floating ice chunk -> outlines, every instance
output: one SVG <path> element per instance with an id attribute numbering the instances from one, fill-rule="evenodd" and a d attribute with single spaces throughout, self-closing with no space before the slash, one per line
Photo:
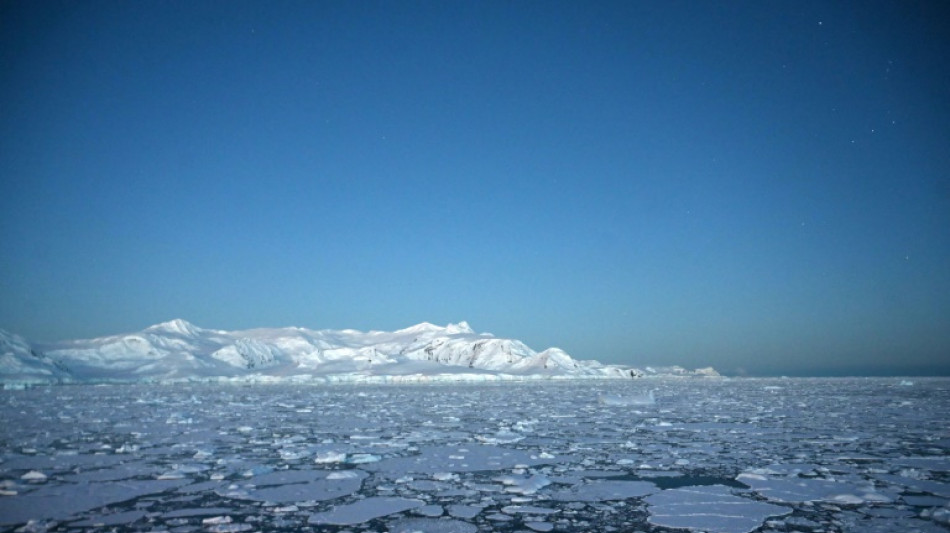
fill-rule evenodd
<path id="1" fill-rule="evenodd" d="M 660 489 L 652 482 L 639 481 L 605 480 L 588 483 L 551 494 L 551 499 L 558 501 L 579 501 L 588 502 L 622 500 L 633 498 L 639 498 L 653 493 Z"/>
<path id="2" fill-rule="evenodd" d="M 282 470 L 266 473 L 255 477 L 250 481 L 258 487 L 310 482 L 328 477 L 328 471 L 324 470 Z"/>
<path id="3" fill-rule="evenodd" d="M 275 469 L 271 466 L 267 465 L 255 465 L 241 474 L 245 477 L 250 477 L 259 476 L 273 471 Z"/>
<path id="4" fill-rule="evenodd" d="M 307 521 L 311 524 L 322 524 L 343 526 L 360 524 L 373 519 L 413 509 L 425 505 L 422 501 L 413 499 L 390 497 L 370 497 L 348 505 L 336 506 L 330 511 L 312 514 Z"/>
<path id="5" fill-rule="evenodd" d="M 305 501 L 325 501 L 352 494 L 360 490 L 363 480 L 368 476 L 364 471 L 350 470 L 345 473 L 334 473 L 332 479 L 329 474 L 324 478 L 309 482 L 278 485 L 271 487 L 248 490 L 243 496 L 239 493 L 230 496 L 240 499 L 247 499 L 280 503 L 287 503 Z"/>
<path id="6" fill-rule="evenodd" d="M 856 505 L 868 502 L 888 502 L 894 500 L 893 496 L 882 492 L 871 485 L 858 485 L 850 483 L 821 479 L 797 478 L 770 478 L 760 474 L 742 473 L 736 479 L 752 488 L 756 492 L 773 501 L 789 503 L 798 503 L 823 501 L 833 503 Z"/>
<path id="7" fill-rule="evenodd" d="M 363 479 L 366 475 L 360 472 L 353 470 L 342 470 L 340 471 L 334 471 L 328 474 L 325 479 L 329 480 L 358 479 Z"/>
<path id="8" fill-rule="evenodd" d="M 527 495 L 535 493 L 542 488 L 551 484 L 550 479 L 543 475 L 538 474 L 531 476 L 503 476 L 495 479 L 506 486 L 505 491 L 511 493 Z"/>
<path id="9" fill-rule="evenodd" d="M 282 460 L 287 461 L 296 461 L 304 458 L 308 456 L 309 452 L 303 449 L 290 449 L 287 448 L 279 450 L 279 454 Z"/>
<path id="10" fill-rule="evenodd" d="M 130 524 L 142 518 L 146 515 L 146 511 L 137 510 L 132 511 L 122 512 L 112 514 L 99 516 L 75 522 L 70 523 L 70 527 L 101 527 L 125 525 Z"/>
<path id="11" fill-rule="evenodd" d="M 367 453 L 357 453 L 349 456 L 346 462 L 350 464 L 365 464 L 379 462 L 382 458 L 378 455 Z"/>
<path id="12" fill-rule="evenodd" d="M 26 473 L 21 476 L 21 480 L 26 481 L 32 483 L 42 483 L 46 482 L 48 478 L 44 473 L 34 470 Z"/>
<path id="13" fill-rule="evenodd" d="M 458 446 L 429 446 L 421 448 L 419 455 L 404 457 L 395 457 L 362 467 L 368 470 L 385 472 L 396 476 L 410 473 L 491 471 L 511 468 L 518 464 L 527 465 L 550 464 L 552 460 L 540 459 L 532 459 L 527 451 L 487 445 L 468 445 L 465 452 L 460 452 Z M 460 456 L 464 457 L 461 459 L 452 458 Z"/>
<path id="14" fill-rule="evenodd" d="M 480 435 L 475 435 L 475 439 L 486 444 L 508 444 L 518 442 L 524 439 L 524 435 L 507 430 L 501 430 L 490 436 Z"/>
<path id="15" fill-rule="evenodd" d="M 654 390 L 650 390 L 645 394 L 630 396 L 624 396 L 613 394 L 603 394 L 598 397 L 599 403 L 610 406 L 634 406 L 651 405 L 655 404 Z"/>
<path id="16" fill-rule="evenodd" d="M 873 477 L 883 481 L 894 484 L 921 492 L 927 493 L 947 498 L 950 498 L 950 484 L 932 480 L 912 478 L 890 474 L 878 474 Z"/>
<path id="17" fill-rule="evenodd" d="M 950 525 L 950 506 L 946 506 L 939 508 L 935 509 L 931 512 L 930 517 L 934 522 L 945 525 Z"/>
<path id="18" fill-rule="evenodd" d="M 459 504 L 449 505 L 447 509 L 449 515 L 456 518 L 471 519 L 478 515 L 484 508 L 480 506 Z"/>
<path id="19" fill-rule="evenodd" d="M 347 457 L 346 453 L 333 451 L 329 451 L 317 454 L 314 459 L 314 462 L 318 464 L 339 463 L 345 462 Z"/>
<path id="20" fill-rule="evenodd" d="M 213 452 L 208 450 L 199 449 L 195 453 L 192 458 L 196 460 L 202 460 L 210 458 L 213 456 Z"/>
<path id="21" fill-rule="evenodd" d="M 406 518 L 393 521 L 388 527 L 389 533 L 476 533 L 479 529 L 473 524 L 457 520 L 453 520 L 426 518 Z"/>
<path id="22" fill-rule="evenodd" d="M 31 520 L 46 520 L 67 518 L 77 513 L 136 498 L 148 494 L 163 492 L 184 485 L 186 481 L 131 480 L 112 483 L 81 483 L 69 486 L 69 490 L 63 490 L 63 486 L 47 484 L 29 493 L 8 497 L 0 498 L 0 525 L 8 525 L 26 523 Z"/>
<path id="23" fill-rule="evenodd" d="M 516 514 L 542 515 L 555 514 L 559 510 L 550 508 L 533 506 L 519 505 L 514 505 L 512 506 L 506 506 L 501 509 L 503 513 L 511 515 Z"/>
<path id="24" fill-rule="evenodd" d="M 906 457 L 893 460 L 894 464 L 933 471 L 944 472 L 950 472 L 950 457 L 944 455 L 937 457 Z"/>
<path id="25" fill-rule="evenodd" d="M 440 505 L 425 505 L 418 508 L 413 511 L 414 513 L 422 516 L 431 517 L 441 517 L 444 513 L 444 508 Z"/>
<path id="26" fill-rule="evenodd" d="M 747 533 L 759 528 L 767 517 L 789 514 L 791 509 L 776 505 L 750 500 L 733 495 L 728 487 L 720 485 L 689 487 L 665 490 L 651 495 L 645 498 L 650 515 L 648 521 L 654 525 L 671 528 L 696 530 L 712 533 Z"/>
<path id="27" fill-rule="evenodd" d="M 554 524 L 547 522 L 528 521 L 524 525 L 528 528 L 534 531 L 543 532 L 548 532 L 553 530 Z"/>
<path id="28" fill-rule="evenodd" d="M 163 515 L 163 518 L 182 518 L 203 516 L 230 513 L 233 509 L 221 507 L 207 507 L 205 508 L 186 508 L 173 510 L 168 512 Z"/>
<path id="29" fill-rule="evenodd" d="M 253 525 L 245 523 L 229 523 L 227 524 L 223 524 L 207 526 L 207 530 L 211 533 L 238 533 L 246 531 L 250 531 L 254 529 Z"/>

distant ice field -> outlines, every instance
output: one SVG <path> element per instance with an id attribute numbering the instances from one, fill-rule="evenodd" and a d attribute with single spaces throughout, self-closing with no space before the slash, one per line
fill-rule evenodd
<path id="1" fill-rule="evenodd" d="M 691 530 L 715 533 L 776 532 L 950 532 L 950 379 L 863 378 L 859 379 L 657 379 L 484 384 L 371 385 L 160 385 L 64 386 L 0 392 L 0 531 L 55 531 L 230 532 L 243 531 L 396 532 L 581 531 L 660 532 Z"/>

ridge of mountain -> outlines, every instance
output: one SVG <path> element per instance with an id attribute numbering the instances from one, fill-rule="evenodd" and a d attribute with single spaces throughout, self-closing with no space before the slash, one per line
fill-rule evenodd
<path id="1" fill-rule="evenodd" d="M 558 347 L 536 352 L 521 341 L 475 332 L 467 322 L 439 326 L 426 322 L 395 331 L 317 330 L 295 327 L 226 331 L 201 328 L 181 318 L 149 326 L 138 332 L 87 339 L 32 344 L 23 337 L 0 330 L 0 385 L 7 388 L 41 384 L 99 382 L 249 381 L 340 382 L 470 381 L 525 379 L 634 378 L 650 375 L 717 375 L 713 369 L 691 372 L 680 367 L 648 372 L 623 365 L 607 365 L 594 361 L 576 360 Z"/>

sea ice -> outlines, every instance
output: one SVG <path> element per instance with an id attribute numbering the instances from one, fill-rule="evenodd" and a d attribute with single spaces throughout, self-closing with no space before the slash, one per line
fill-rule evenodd
<path id="1" fill-rule="evenodd" d="M 710 486 L 688 487 L 661 491 L 645 498 L 650 513 L 649 522 L 659 526 L 681 529 L 686 529 L 716 533 L 747 533 L 759 528 L 767 517 L 789 514 L 792 509 L 735 496 L 728 487 L 717 485 Z"/>
<path id="2" fill-rule="evenodd" d="M 402 518 L 394 521 L 388 524 L 388 533 L 477 533 L 478 527 L 470 523 L 458 520 L 426 518 Z"/>
<path id="3" fill-rule="evenodd" d="M 343 526 L 360 524 L 373 519 L 409 510 L 424 505 L 421 500 L 391 497 L 370 497 L 351 504 L 336 506 L 330 511 L 312 514 L 307 522 L 317 525 L 322 524 Z"/>
<path id="4" fill-rule="evenodd" d="M 561 490 L 550 494 L 551 499 L 566 502 L 574 501 L 593 502 L 617 500 L 623 500 L 642 497 L 653 493 L 659 490 L 655 484 L 644 481 L 598 480 L 576 486 L 569 489 Z"/>
<path id="5" fill-rule="evenodd" d="M 532 459 L 530 454 L 520 450 L 488 445 L 469 444 L 463 447 L 455 446 L 428 446 L 420 449 L 418 455 L 389 458 L 372 464 L 368 464 L 363 467 L 370 471 L 384 472 L 390 475 L 399 474 L 437 472 L 466 472 L 500 470 L 511 468 L 519 464 L 534 465 L 549 463 L 547 459 Z"/>
<path id="6" fill-rule="evenodd" d="M 143 495 L 165 492 L 185 484 L 186 480 L 137 480 L 108 483 L 90 483 L 47 485 L 29 493 L 0 498 L 0 525 L 9 525 L 23 523 L 33 520 L 51 520 L 67 518 L 77 513 L 133 499 Z"/>
<path id="7" fill-rule="evenodd" d="M 652 405 L 656 403 L 653 390 L 651 390 L 644 394 L 625 396 L 613 394 L 603 394 L 598 397 L 599 403 L 609 406 L 639 406 Z"/>
<path id="8" fill-rule="evenodd" d="M 887 494 L 866 483 L 861 485 L 824 479 L 792 478 L 787 477 L 775 478 L 757 474 L 743 473 L 736 477 L 737 481 L 746 484 L 756 492 L 773 501 L 789 503 L 824 502 L 855 505 L 867 502 L 891 502 L 895 497 L 891 494 Z"/>
<path id="9" fill-rule="evenodd" d="M 344 474 L 333 472 L 306 471 L 310 478 L 319 478 L 301 483 L 287 483 L 273 485 L 273 480 L 266 479 L 261 483 L 260 477 L 254 478 L 259 487 L 246 489 L 246 499 L 279 503 L 287 503 L 310 500 L 317 501 L 331 500 L 357 492 L 361 488 L 363 479 L 367 476 L 366 472 L 351 470 Z M 264 482 L 274 486 L 260 487 Z M 272 476 L 280 473 L 272 473 L 264 476 Z"/>
<path id="10" fill-rule="evenodd" d="M 103 527 L 123 531 L 252 531 L 348 530 L 358 533 L 416 527 L 429 531 L 667 531 L 671 524 L 730 530 L 889 533 L 895 532 L 946 533 L 950 511 L 950 430 L 944 422 L 950 409 L 950 380 L 921 378 L 911 387 L 898 387 L 894 379 L 797 379 L 675 380 L 649 378 L 660 402 L 645 408 L 606 405 L 599 396 L 628 398 L 642 394 L 645 381 L 441 385 L 316 385 L 311 383 L 259 385 L 198 384 L 53 387 L 0 393 L 0 529 L 31 531 Z M 201 524 L 203 518 L 230 517 L 230 522 Z M 351 457 L 379 460 L 353 465 Z"/>

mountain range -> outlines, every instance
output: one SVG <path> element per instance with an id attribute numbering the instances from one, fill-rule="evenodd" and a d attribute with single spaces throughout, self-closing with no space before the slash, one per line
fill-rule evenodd
<path id="1" fill-rule="evenodd" d="M 643 369 L 574 359 L 558 347 L 536 352 L 519 340 L 499 338 L 489 333 L 477 333 L 465 322 L 440 327 L 426 322 L 397 331 L 315 330 L 293 327 L 227 331 L 201 328 L 179 318 L 146 328 L 140 332 L 88 339 L 33 344 L 20 336 L 0 330 L 0 385 L 6 388 L 58 383 L 213 381 L 258 382 L 385 382 L 597 378 L 635 378 L 651 375 L 718 376 L 712 368 L 688 371 L 680 367 L 650 368 Z"/>

